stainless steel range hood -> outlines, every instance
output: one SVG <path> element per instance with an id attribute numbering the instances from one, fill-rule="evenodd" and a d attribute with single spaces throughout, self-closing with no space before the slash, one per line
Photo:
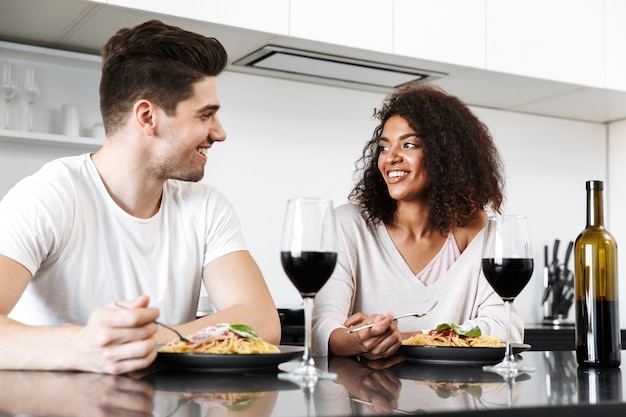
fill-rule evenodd
<path id="1" fill-rule="evenodd" d="M 441 77 L 447 74 L 426 70 L 355 59 L 271 45 L 267 45 L 236 61 L 232 64 L 234 67 L 245 68 L 269 75 L 282 75 L 290 78 L 327 84 L 347 83 L 386 89 L 393 89 L 413 81 L 422 80 L 430 81 Z"/>

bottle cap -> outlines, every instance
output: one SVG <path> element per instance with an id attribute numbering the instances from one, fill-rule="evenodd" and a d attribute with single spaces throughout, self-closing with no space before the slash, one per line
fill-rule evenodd
<path id="1" fill-rule="evenodd" d="M 596 180 L 586 181 L 586 190 L 603 190 L 603 181 Z"/>

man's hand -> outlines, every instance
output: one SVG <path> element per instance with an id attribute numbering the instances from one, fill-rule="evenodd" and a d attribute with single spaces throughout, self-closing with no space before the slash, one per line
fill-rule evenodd
<path id="1" fill-rule="evenodd" d="M 93 312 L 86 326 L 81 328 L 75 341 L 75 346 L 78 369 L 87 371 L 114 374 L 119 374 L 147 367 L 156 359 L 156 342 L 154 338 L 157 328 L 155 321 L 159 315 L 158 309 L 147 307 L 150 299 L 146 296 L 141 296 L 133 301 L 119 302 L 127 308 L 121 308 L 112 303 Z"/>

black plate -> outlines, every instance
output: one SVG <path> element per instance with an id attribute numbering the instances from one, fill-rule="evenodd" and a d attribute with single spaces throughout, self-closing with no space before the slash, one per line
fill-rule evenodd
<path id="1" fill-rule="evenodd" d="M 149 382 L 157 391 L 168 392 L 202 393 L 221 392 L 261 392 L 278 391 L 298 389 L 299 386 L 288 381 L 279 380 L 275 372 L 269 373 L 258 372 L 248 373 L 244 375 L 240 373 L 224 373 L 212 375 L 209 379 L 206 374 L 195 372 L 187 372 L 175 370 L 164 370 L 142 377 L 142 381 Z"/>
<path id="2" fill-rule="evenodd" d="M 159 352 L 156 359 L 155 364 L 183 370 L 190 370 L 207 372 L 239 372 L 265 371 L 273 369 L 277 370 L 279 364 L 295 359 L 302 356 L 304 348 L 296 346 L 279 345 L 280 353 L 252 354 L 209 354 L 177 353 Z"/>
<path id="3" fill-rule="evenodd" d="M 416 346 L 402 345 L 398 352 L 406 357 L 410 361 L 435 364 L 452 364 L 457 365 L 461 364 L 472 365 L 481 365 L 494 364 L 500 362 L 504 357 L 505 347 L 457 347 L 435 346 Z M 529 349 L 531 345 L 525 344 L 512 344 L 514 355 Z"/>
<path id="4" fill-rule="evenodd" d="M 410 361 L 406 361 L 389 368 L 398 378 L 406 380 L 441 383 L 469 383 L 480 384 L 501 383 L 505 382 L 502 376 L 493 372 L 483 371 L 482 366 L 474 365 L 462 365 L 457 362 L 455 366 L 442 366 L 439 364 L 433 364 Z M 515 381 L 520 381 L 530 377 L 526 374 L 520 374 Z"/>

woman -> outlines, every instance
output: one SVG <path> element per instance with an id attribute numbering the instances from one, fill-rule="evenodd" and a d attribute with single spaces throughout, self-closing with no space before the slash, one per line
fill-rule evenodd
<path id="1" fill-rule="evenodd" d="M 503 177 L 500 157 L 486 126 L 458 99 L 433 86 L 418 83 L 404 87 L 390 94 L 374 115 L 380 121 L 359 160 L 360 179 L 348 197 L 352 203 L 336 208 L 339 238 L 338 262 L 332 277 L 316 296 L 313 322 L 314 350 L 317 355 L 354 355 L 366 353 L 385 357 L 395 353 L 403 340 L 420 331 L 434 328 L 441 323 L 454 323 L 472 327 L 479 326 L 483 334 L 506 338 L 504 302 L 492 289 L 481 272 L 481 249 L 488 208 L 499 214 L 503 200 Z M 393 322 L 394 313 L 423 312 L 439 299 L 439 305 L 424 318 L 408 318 Z M 513 311 L 511 336 L 513 341 L 523 341 L 523 322 Z M 372 328 L 348 334 L 347 327 L 375 323 Z"/>

